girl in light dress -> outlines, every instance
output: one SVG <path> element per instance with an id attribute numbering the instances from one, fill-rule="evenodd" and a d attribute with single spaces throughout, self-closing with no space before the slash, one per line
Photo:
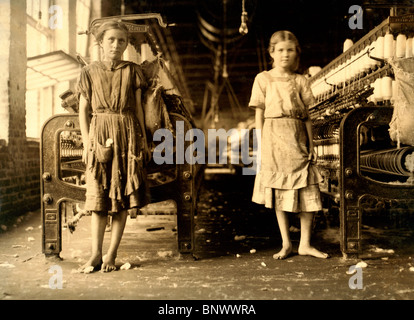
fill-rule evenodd
<path id="1" fill-rule="evenodd" d="M 292 244 L 289 232 L 289 221 L 288 212 L 299 213 L 301 225 L 301 235 L 298 250 L 298 255 L 308 255 L 320 258 L 327 258 L 328 254 L 322 252 L 313 247 L 310 243 L 314 213 L 322 209 L 319 187 L 321 177 L 315 166 L 317 156 L 314 150 L 311 120 L 309 116 L 308 106 L 314 103 L 314 98 L 305 76 L 300 75 L 295 73 L 299 64 L 300 48 L 297 38 L 289 31 L 278 31 L 271 36 L 269 48 L 270 55 L 273 60 L 273 68 L 269 71 L 264 71 L 258 74 L 254 81 L 249 107 L 254 108 L 257 133 L 261 131 L 261 157 L 260 168 L 255 180 L 252 201 L 264 205 L 269 208 L 275 208 L 278 223 L 282 238 L 282 249 L 272 257 L 276 259 L 284 259 L 292 253 Z"/>

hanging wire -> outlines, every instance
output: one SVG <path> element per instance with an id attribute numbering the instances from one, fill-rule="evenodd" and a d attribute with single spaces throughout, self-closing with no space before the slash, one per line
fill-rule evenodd
<path id="1" fill-rule="evenodd" d="M 240 34 L 245 35 L 248 33 L 247 20 L 248 22 L 248 15 L 245 8 L 245 0 L 242 0 L 242 12 L 241 21 L 241 25 L 239 29 Z"/>

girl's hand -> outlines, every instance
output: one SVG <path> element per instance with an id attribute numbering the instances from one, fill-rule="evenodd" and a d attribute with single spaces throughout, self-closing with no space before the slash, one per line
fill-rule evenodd
<path id="1" fill-rule="evenodd" d="M 150 162 L 152 157 L 151 152 L 151 151 L 147 142 L 145 140 L 144 145 L 144 151 L 143 149 L 144 159 L 145 163 L 149 163 Z"/>
<path id="2" fill-rule="evenodd" d="M 309 153 L 308 159 L 312 164 L 316 164 L 317 160 L 317 154 L 313 148 L 312 147 Z"/>
<path id="3" fill-rule="evenodd" d="M 82 161 L 86 164 L 88 164 L 88 154 L 90 150 L 91 149 L 90 144 L 88 140 L 90 139 L 88 137 L 87 139 L 88 142 L 87 142 L 83 144 Z"/>
<path id="4" fill-rule="evenodd" d="M 88 162 L 88 148 L 90 147 L 86 146 L 86 147 L 84 146 L 82 154 L 82 163 L 83 161 L 86 165 Z"/>

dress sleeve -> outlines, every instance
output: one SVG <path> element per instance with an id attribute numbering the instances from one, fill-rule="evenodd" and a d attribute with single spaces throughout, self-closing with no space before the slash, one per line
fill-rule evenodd
<path id="1" fill-rule="evenodd" d="M 252 91 L 250 101 L 248 106 L 251 108 L 258 108 L 265 109 L 265 91 L 264 84 L 261 78 L 260 74 L 255 77 L 255 79 L 253 84 Z"/>
<path id="2" fill-rule="evenodd" d="M 149 80 L 145 75 L 140 65 L 134 64 L 133 67 L 134 72 L 133 73 L 133 85 L 135 90 L 140 89 L 144 89 L 148 87 L 148 80 Z"/>
<path id="3" fill-rule="evenodd" d="M 315 99 L 310 86 L 308 79 L 307 79 L 303 76 L 301 76 L 300 79 L 300 88 L 301 88 L 300 92 L 301 98 L 304 104 L 308 107 L 314 104 L 315 103 Z"/>
<path id="4" fill-rule="evenodd" d="M 158 84 L 159 78 L 160 65 L 157 58 L 156 60 L 150 61 L 146 60 L 142 63 L 139 65 L 146 80 L 148 88 L 149 87 L 154 87 Z"/>
<path id="5" fill-rule="evenodd" d="M 91 106 L 92 92 L 92 85 L 90 75 L 87 67 L 82 68 L 82 69 L 80 74 L 78 83 L 77 88 L 78 93 L 82 95 L 87 101 Z"/>
<path id="6" fill-rule="evenodd" d="M 300 96 L 303 103 L 305 107 L 306 117 L 306 119 L 309 119 L 309 107 L 315 103 L 315 99 L 309 83 L 308 79 L 301 75 L 300 80 Z"/>

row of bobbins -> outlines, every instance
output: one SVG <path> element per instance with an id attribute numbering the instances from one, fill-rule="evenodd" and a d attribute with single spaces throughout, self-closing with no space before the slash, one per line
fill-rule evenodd
<path id="1" fill-rule="evenodd" d="M 407 35 L 401 32 L 396 37 L 388 30 L 385 34 L 379 33 L 377 37 L 363 47 L 359 46 L 354 52 L 349 52 L 348 57 L 329 71 L 324 76 L 312 83 L 312 91 L 316 98 L 320 97 L 324 98 L 336 90 L 355 80 L 361 80 L 364 76 L 381 67 L 382 63 L 380 60 L 384 60 L 396 58 L 409 58 L 414 57 L 414 40 L 413 35 Z M 393 91 L 386 76 L 383 84 L 371 84 L 375 88 L 376 94 L 371 98 L 375 102 L 386 100 L 391 100 Z M 343 48 L 344 52 L 352 50 L 354 43 L 349 39 L 345 40 Z"/>

